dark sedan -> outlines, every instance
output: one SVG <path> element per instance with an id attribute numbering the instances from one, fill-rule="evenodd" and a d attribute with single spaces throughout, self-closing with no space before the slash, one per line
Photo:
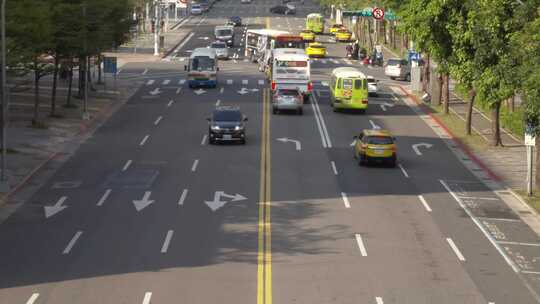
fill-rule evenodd
<path id="1" fill-rule="evenodd" d="M 294 6 L 288 5 L 278 5 L 270 8 L 270 12 L 275 14 L 292 15 L 296 14 L 296 10 Z"/>
<path id="2" fill-rule="evenodd" d="M 214 144 L 218 142 L 238 141 L 244 145 L 246 142 L 246 137 L 245 132 L 247 117 L 242 113 L 238 107 L 222 106 L 215 109 L 212 114 L 207 120 L 209 121 L 209 140 L 210 144 Z"/>
<path id="3" fill-rule="evenodd" d="M 227 23 L 229 25 L 240 26 L 242 25 L 242 21 L 241 17 L 237 16 L 232 16 L 234 17 L 230 17 Z"/>

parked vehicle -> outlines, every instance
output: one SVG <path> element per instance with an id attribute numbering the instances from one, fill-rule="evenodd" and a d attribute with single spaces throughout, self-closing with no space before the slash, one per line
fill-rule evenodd
<path id="1" fill-rule="evenodd" d="M 223 142 L 238 141 L 244 145 L 246 142 L 246 124 L 248 119 L 241 111 L 239 107 L 225 106 L 220 106 L 215 109 L 210 117 L 207 119 L 209 123 L 208 136 L 210 145 L 219 142 Z"/>
<path id="2" fill-rule="evenodd" d="M 226 43 L 222 41 L 214 41 L 209 47 L 215 50 L 218 59 L 229 59 L 229 50 L 227 47 Z"/>
<path id="3" fill-rule="evenodd" d="M 303 97 L 301 93 L 298 89 L 291 88 L 289 89 L 279 88 L 275 90 L 272 98 L 273 114 L 277 114 L 282 110 L 289 110 L 294 111 L 301 116 L 303 113 L 303 107 L 304 101 Z"/>
<path id="4" fill-rule="evenodd" d="M 213 87 L 217 87 L 217 73 L 219 70 L 216 51 L 212 48 L 197 48 L 193 50 L 188 62 L 188 63 L 184 68 L 188 73 L 188 84 L 190 88 L 204 86 Z"/>
<path id="5" fill-rule="evenodd" d="M 335 112 L 340 109 L 346 109 L 359 110 L 364 113 L 368 106 L 368 95 L 367 80 L 365 75 L 357 69 L 352 67 L 341 67 L 333 70 L 332 73 L 329 85 L 330 91 L 330 98 L 331 104 Z"/>
<path id="6" fill-rule="evenodd" d="M 385 75 L 390 77 L 391 80 L 398 79 L 403 79 L 410 82 L 410 77 L 411 69 L 410 65 L 406 59 L 394 58 L 390 58 L 387 62 L 385 66 Z"/>
<path id="7" fill-rule="evenodd" d="M 217 40 L 225 42 L 228 47 L 233 47 L 234 45 L 234 27 L 229 25 L 224 25 L 222 26 L 216 26 L 214 30 L 214 35 Z"/>
<path id="8" fill-rule="evenodd" d="M 306 29 L 312 31 L 317 34 L 322 34 L 324 31 L 325 20 L 323 16 L 320 14 L 316 13 L 312 13 L 307 15 L 306 20 Z"/>
<path id="9" fill-rule="evenodd" d="M 339 30 L 335 32 L 335 38 L 337 42 L 347 42 L 351 41 L 352 35 L 352 34 L 349 30 L 345 29 L 339 29 Z"/>

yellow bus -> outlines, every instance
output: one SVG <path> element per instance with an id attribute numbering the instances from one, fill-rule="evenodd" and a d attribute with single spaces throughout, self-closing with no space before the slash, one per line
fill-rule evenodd
<path id="1" fill-rule="evenodd" d="M 340 109 L 348 109 L 359 110 L 364 113 L 368 106 L 368 95 L 367 80 L 366 76 L 357 69 L 352 67 L 341 67 L 333 70 L 331 76 L 329 85 L 330 89 L 330 98 L 331 104 L 335 112 Z"/>
<path id="2" fill-rule="evenodd" d="M 324 31 L 324 26 L 325 22 L 324 17 L 320 14 L 316 13 L 312 13 L 307 15 L 306 20 L 306 29 L 312 31 L 317 34 L 322 34 Z"/>

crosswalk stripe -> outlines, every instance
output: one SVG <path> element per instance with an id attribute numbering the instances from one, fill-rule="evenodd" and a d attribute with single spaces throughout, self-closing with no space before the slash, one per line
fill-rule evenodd
<path id="1" fill-rule="evenodd" d="M 162 84 L 165 85 L 167 85 L 171 82 L 169 81 L 171 80 L 168 79 L 164 80 Z"/>
<path id="2" fill-rule="evenodd" d="M 149 85 L 147 86 L 154 84 L 155 82 L 155 80 L 151 80 L 153 79 L 149 80 L 148 81 L 146 85 Z"/>
<path id="3" fill-rule="evenodd" d="M 184 79 L 179 80 L 179 83 L 177 84 L 182 85 L 184 84 L 186 80 Z"/>
<path id="4" fill-rule="evenodd" d="M 326 59 L 321 59 L 321 61 L 324 65 L 325 64 L 327 63 Z"/>
<path id="5" fill-rule="evenodd" d="M 243 81 L 242 79 L 242 85 L 248 85 L 248 80 L 244 79 Z"/>
<path id="6" fill-rule="evenodd" d="M 260 85 L 264 85 L 265 81 L 264 83 L 264 80 L 260 79 L 259 81 L 258 79 L 258 84 Z"/>
<path id="7" fill-rule="evenodd" d="M 228 79 L 227 81 L 227 85 L 232 85 L 233 84 L 233 80 L 232 79 Z"/>

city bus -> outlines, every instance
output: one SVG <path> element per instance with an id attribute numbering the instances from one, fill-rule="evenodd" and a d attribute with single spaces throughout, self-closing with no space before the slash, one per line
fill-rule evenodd
<path id="1" fill-rule="evenodd" d="M 307 15 L 306 20 L 306 29 L 312 31 L 317 34 L 322 34 L 324 31 L 325 20 L 323 16 L 320 14 L 316 13 L 312 13 Z"/>
<path id="2" fill-rule="evenodd" d="M 269 49 L 271 44 L 271 40 L 280 35 L 290 34 L 285 31 L 269 29 L 251 29 L 247 31 L 246 35 L 245 56 L 253 62 L 257 62 L 260 57 L 264 55 L 266 49 Z"/>
<path id="3" fill-rule="evenodd" d="M 189 59 L 188 64 L 184 68 L 188 73 L 188 84 L 190 88 L 203 86 L 216 88 L 217 84 L 217 73 L 219 70 L 217 56 L 215 49 L 209 48 L 195 48 L 193 51 Z"/>
<path id="4" fill-rule="evenodd" d="M 312 91 L 312 87 L 310 69 L 310 59 L 303 50 L 291 48 L 277 48 L 272 51 L 272 64 L 270 71 L 271 89 L 274 91 L 278 89 L 298 89 L 303 96 L 305 101 L 307 101 Z"/>
<path id="5" fill-rule="evenodd" d="M 259 71 L 269 73 L 269 69 L 271 68 L 272 64 L 271 60 L 273 55 L 272 52 L 275 49 L 279 49 L 284 48 L 301 50 L 305 54 L 305 42 L 300 35 L 293 35 L 288 33 L 286 34 L 280 34 L 275 36 L 270 39 L 270 43 L 265 45 L 265 47 L 262 51 L 259 47 L 259 52 L 263 54 L 259 60 Z"/>

